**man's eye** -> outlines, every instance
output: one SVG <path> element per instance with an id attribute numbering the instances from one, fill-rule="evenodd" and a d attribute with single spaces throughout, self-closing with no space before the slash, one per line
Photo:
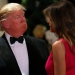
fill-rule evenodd
<path id="1" fill-rule="evenodd" d="M 21 17 L 18 15 L 14 18 L 17 19 Z"/>

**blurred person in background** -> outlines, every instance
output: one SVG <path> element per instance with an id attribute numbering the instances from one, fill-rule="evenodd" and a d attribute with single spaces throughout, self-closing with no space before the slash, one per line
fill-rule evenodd
<path id="1" fill-rule="evenodd" d="M 40 39 L 45 40 L 46 44 L 47 43 L 46 36 L 45 38 L 46 27 L 41 24 L 37 24 L 33 29 L 32 34 L 32 36 Z"/>
<path id="2" fill-rule="evenodd" d="M 25 15 L 25 11 L 24 13 L 25 8 L 21 5 L 17 3 L 9 3 L 5 5 L 0 9 L 0 24 L 1 30 L 4 30 L 4 34 L 2 36 L 3 39 L 1 40 L 5 42 L 2 44 L 4 45 L 0 46 L 1 50 L 0 48 L 0 54 L 4 60 L 9 70 L 9 72 L 10 74 L 8 75 L 46 75 L 45 67 L 44 66 L 46 62 L 47 58 L 49 54 L 48 49 L 46 45 L 45 41 L 42 40 L 37 38 L 31 37 L 30 37 L 23 35 L 26 31 L 27 30 L 27 26 L 26 19 L 24 15 Z"/>
<path id="3" fill-rule="evenodd" d="M 50 28 L 50 31 L 54 33 L 58 38 L 58 39 L 57 41 L 53 43 L 52 48 L 52 52 L 51 50 L 50 56 L 49 56 L 45 66 L 46 72 L 47 70 L 47 75 L 75 75 L 75 8 L 71 2 L 67 1 L 61 1 L 54 3 L 48 7 L 44 10 L 44 14 L 46 18 L 46 20 L 49 24 Z"/>
<path id="4" fill-rule="evenodd" d="M 39 24 L 37 24 L 34 28 L 32 32 L 33 36 L 40 39 L 44 39 L 43 38 L 45 34 L 46 29 L 45 29 L 43 25 Z"/>
<path id="5" fill-rule="evenodd" d="M 50 53 L 52 49 L 52 45 L 58 38 L 54 35 L 55 34 L 49 31 L 51 30 L 48 30 L 45 32 L 45 36 L 48 43 L 48 48 Z"/>
<path id="6" fill-rule="evenodd" d="M 49 52 L 51 49 L 51 45 L 48 40 L 47 38 L 47 34 L 46 33 L 47 29 L 44 25 L 40 24 L 37 24 L 33 29 L 30 36 L 31 36 L 41 39 L 45 41 L 48 47 Z M 48 33 L 48 35 L 49 35 L 49 34 Z M 51 34 L 51 36 L 52 36 L 52 35 Z"/>

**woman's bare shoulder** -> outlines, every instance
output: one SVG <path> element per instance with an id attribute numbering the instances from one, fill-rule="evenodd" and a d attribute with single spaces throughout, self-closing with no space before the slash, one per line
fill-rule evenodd
<path id="1" fill-rule="evenodd" d="M 62 40 L 59 40 L 55 42 L 52 46 L 52 51 L 55 56 L 58 55 L 58 57 L 65 54 L 65 48 L 63 43 Z"/>

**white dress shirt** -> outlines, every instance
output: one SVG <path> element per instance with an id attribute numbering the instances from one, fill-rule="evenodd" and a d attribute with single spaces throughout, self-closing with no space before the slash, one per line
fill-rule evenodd
<path id="1" fill-rule="evenodd" d="M 17 40 L 14 44 L 11 44 L 10 41 L 10 35 L 9 34 L 5 32 L 5 35 L 8 42 L 10 46 L 15 57 L 17 61 L 19 67 L 22 74 L 23 75 L 29 75 L 29 65 L 28 54 L 25 40 L 24 38 L 23 44 L 18 42 Z"/>

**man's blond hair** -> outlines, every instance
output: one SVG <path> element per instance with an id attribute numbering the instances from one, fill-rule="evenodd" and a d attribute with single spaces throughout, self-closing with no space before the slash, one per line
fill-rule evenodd
<path id="1" fill-rule="evenodd" d="M 26 10 L 25 7 L 24 8 L 21 4 L 15 3 L 9 3 L 5 5 L 0 9 L 0 30 L 4 30 L 2 28 L 1 22 L 6 19 L 7 16 L 11 13 L 16 10 L 20 10 L 21 9 Z"/>

